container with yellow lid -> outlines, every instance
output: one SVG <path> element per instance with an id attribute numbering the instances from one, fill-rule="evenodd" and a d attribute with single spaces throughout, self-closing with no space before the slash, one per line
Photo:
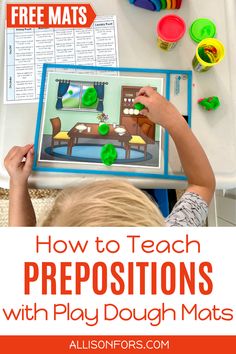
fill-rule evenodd
<path id="1" fill-rule="evenodd" d="M 211 68 L 220 63 L 223 59 L 225 55 L 225 51 L 224 46 L 220 41 L 214 38 L 208 38 L 203 40 L 198 44 L 195 55 L 192 62 L 194 70 L 198 72 L 203 72 L 207 71 Z"/>

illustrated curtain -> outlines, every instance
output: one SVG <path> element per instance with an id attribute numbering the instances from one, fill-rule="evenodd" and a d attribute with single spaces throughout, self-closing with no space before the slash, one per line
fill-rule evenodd
<path id="1" fill-rule="evenodd" d="M 67 81 L 59 81 L 58 88 L 57 98 L 56 109 L 62 109 L 63 107 L 62 100 L 63 96 L 67 93 L 67 89 L 68 91 L 70 84 L 70 80 L 69 82 Z"/>
<path id="2" fill-rule="evenodd" d="M 105 83 L 96 83 L 95 81 L 94 86 L 95 90 L 96 89 L 99 101 L 98 103 L 97 110 L 97 111 L 102 112 L 104 111 L 104 91 L 105 91 L 104 89 Z"/>

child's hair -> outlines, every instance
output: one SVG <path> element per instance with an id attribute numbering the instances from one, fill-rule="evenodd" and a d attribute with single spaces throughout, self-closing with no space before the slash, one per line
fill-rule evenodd
<path id="1" fill-rule="evenodd" d="M 95 226 L 99 227 L 112 226 L 116 227 L 149 226 L 165 226 L 164 219 L 155 203 L 144 193 L 132 185 L 123 180 L 111 179 L 97 181 L 80 186 L 63 190 L 57 197 L 51 210 L 42 224 L 42 226 Z"/>

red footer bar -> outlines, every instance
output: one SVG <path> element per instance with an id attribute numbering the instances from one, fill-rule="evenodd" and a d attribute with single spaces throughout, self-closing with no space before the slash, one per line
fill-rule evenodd
<path id="1" fill-rule="evenodd" d="M 236 336 L 0 336 L 0 350 L 1 354 L 45 354 L 84 353 L 94 353 L 98 352 L 113 353 L 122 353 L 126 351 L 134 353 L 149 353 L 188 354 L 218 354 L 223 353 L 232 354 L 236 354 Z"/>

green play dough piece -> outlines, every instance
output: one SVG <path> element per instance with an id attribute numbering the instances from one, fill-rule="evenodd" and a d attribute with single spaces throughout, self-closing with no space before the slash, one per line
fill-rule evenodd
<path id="1" fill-rule="evenodd" d="M 100 135 L 105 136 L 109 134 L 110 128 L 108 124 L 102 123 L 104 124 L 102 124 L 98 127 L 98 131 Z"/>
<path id="2" fill-rule="evenodd" d="M 110 166 L 116 161 L 117 157 L 118 156 L 117 151 L 113 144 L 107 144 L 103 146 L 101 152 L 101 159 L 104 164 L 108 166 Z"/>
<path id="3" fill-rule="evenodd" d="M 73 90 L 69 90 L 69 92 L 67 92 L 71 95 L 73 95 Z"/>
<path id="4" fill-rule="evenodd" d="M 210 58 L 205 52 L 204 48 L 203 47 L 199 47 L 198 52 L 199 55 L 202 60 L 208 63 L 212 63 L 211 59 Z"/>
<path id="5" fill-rule="evenodd" d="M 167 4 L 166 0 L 161 0 L 162 9 L 166 9 L 167 5 Z"/>
<path id="6" fill-rule="evenodd" d="M 214 97 L 210 97 L 199 100 L 199 102 L 198 103 L 207 110 L 209 111 L 214 110 L 216 110 L 219 106 L 220 108 L 220 101 L 218 97 L 216 96 L 212 96 Z"/>
<path id="7" fill-rule="evenodd" d="M 134 109 L 136 109 L 140 111 L 144 109 L 145 107 L 145 105 L 141 104 L 143 103 L 138 102 L 134 105 Z"/>
<path id="8" fill-rule="evenodd" d="M 193 22 L 189 30 L 190 37 L 196 42 L 198 43 L 207 38 L 214 38 L 216 34 L 216 27 L 214 23 L 210 20 L 206 18 L 199 18 Z"/>
<path id="9" fill-rule="evenodd" d="M 95 88 L 91 87 L 89 87 L 84 93 L 82 97 L 82 104 L 85 106 L 89 106 L 87 107 L 94 105 L 96 103 L 97 99 L 97 92 Z"/>

